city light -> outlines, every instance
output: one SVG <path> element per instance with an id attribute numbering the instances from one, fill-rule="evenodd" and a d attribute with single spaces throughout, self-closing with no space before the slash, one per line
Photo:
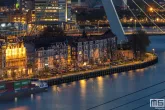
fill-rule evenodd
<path id="1" fill-rule="evenodd" d="M 150 12 L 153 12 L 154 9 L 151 7 L 149 8 Z"/>
<path id="2" fill-rule="evenodd" d="M 160 3 L 154 3 L 155 0 L 149 1 L 145 4 L 145 0 L 132 0 L 131 2 L 127 0 L 42 0 L 0 0 L 5 2 L 0 2 L 0 88 L 0 100 L 8 103 L 0 104 L 2 109 L 17 110 L 35 109 L 48 110 L 66 109 L 77 110 L 84 109 L 89 110 L 102 109 L 135 109 L 139 108 L 143 109 L 144 104 L 149 108 L 149 99 L 140 103 L 135 101 L 152 95 L 160 91 L 153 88 L 159 81 L 163 80 L 164 60 L 165 56 L 162 55 L 164 46 L 163 37 L 159 38 L 160 34 L 163 36 L 165 34 L 164 30 L 165 24 L 165 10 L 164 5 L 159 6 Z M 161 105 L 155 103 L 154 99 L 152 105 Z M 154 50 L 162 50 L 157 53 Z M 42 94 L 36 95 L 40 92 L 45 92 Z M 137 97 L 140 93 L 142 97 Z M 152 43 L 155 47 L 149 45 Z M 7 102 L 8 98 L 11 102 Z M 129 101 L 124 99 L 129 98 Z M 121 98 L 122 103 L 119 103 Z M 151 92 L 146 91 L 150 89 Z M 150 6 L 146 4 L 152 4 Z M 158 65 L 155 63 L 161 63 Z"/>

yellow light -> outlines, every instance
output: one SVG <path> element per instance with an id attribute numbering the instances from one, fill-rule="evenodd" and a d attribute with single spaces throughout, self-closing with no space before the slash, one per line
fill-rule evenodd
<path id="1" fill-rule="evenodd" d="M 152 12 L 154 11 L 152 10 L 154 10 L 151 6 L 149 10 Z"/>

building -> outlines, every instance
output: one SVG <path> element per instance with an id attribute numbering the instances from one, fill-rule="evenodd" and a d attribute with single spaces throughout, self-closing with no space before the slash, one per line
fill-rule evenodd
<path id="1" fill-rule="evenodd" d="M 13 7 L 16 2 L 16 0 L 0 0 L 0 6 L 2 6 Z"/>
<path id="2" fill-rule="evenodd" d="M 0 23 L 8 22 L 8 18 L 9 20 L 8 15 L 8 14 L 4 12 L 0 12 Z"/>
<path id="3" fill-rule="evenodd" d="M 85 1 L 88 6 L 88 7 L 92 8 L 97 5 L 101 5 L 102 4 L 101 0 L 85 0 Z"/>
<path id="4" fill-rule="evenodd" d="M 66 43 L 64 42 L 56 42 L 56 43 L 52 45 L 53 46 L 47 48 L 43 48 L 43 47 L 39 49 L 37 49 L 35 53 L 36 55 L 35 63 L 36 63 L 37 70 L 41 70 L 45 68 L 45 67 L 49 67 L 51 69 L 56 68 L 60 69 L 61 68 L 65 68 L 68 63 L 67 61 L 68 57 L 68 47 Z"/>
<path id="5" fill-rule="evenodd" d="M 15 8 L 21 10 L 19 11 L 23 11 L 34 10 L 34 8 L 35 4 L 33 3 L 35 3 L 34 0 L 17 0 L 15 7 Z"/>
<path id="6" fill-rule="evenodd" d="M 20 7 L 22 11 L 27 10 L 25 11 L 30 10 L 34 10 L 35 8 L 34 9 L 35 5 L 35 1 L 33 0 L 20 0 L 21 2 L 21 3 Z"/>
<path id="7" fill-rule="evenodd" d="M 10 9 L 6 6 L 0 6 L 0 12 L 8 12 L 9 10 Z"/>
<path id="8" fill-rule="evenodd" d="M 112 55 L 110 54 L 115 52 L 112 51 L 115 51 L 117 49 L 116 44 L 117 46 L 116 37 L 110 30 L 109 32 L 107 32 L 103 35 L 100 37 L 95 36 L 87 38 L 79 38 L 76 43 L 77 45 L 77 59 L 76 59 L 78 66 L 83 66 L 84 64 L 88 65 L 86 64 L 98 64 L 104 62 L 106 61 L 104 60 L 110 60 Z"/>
<path id="9" fill-rule="evenodd" d="M 27 24 L 27 14 L 25 13 L 20 12 L 22 11 L 16 11 L 8 14 L 9 18 L 9 21 L 7 22 L 13 22 L 18 23 Z"/>
<path id="10" fill-rule="evenodd" d="M 55 21 L 66 22 L 71 20 L 71 0 L 35 0 L 35 6 L 36 20 L 39 21 Z"/>
<path id="11" fill-rule="evenodd" d="M 56 38 L 52 39 L 49 45 L 48 45 L 45 43 L 49 41 L 44 40 L 44 43 L 42 40 L 42 46 L 41 43 L 37 44 L 37 43 L 41 41 L 36 41 L 36 47 L 38 44 L 40 48 L 36 49 L 35 53 L 36 55 L 35 61 L 37 70 L 39 71 L 45 69 L 43 68 L 49 67 L 49 69 L 58 69 L 58 71 L 62 71 L 68 69 L 75 69 L 80 68 L 86 65 L 102 64 L 111 60 L 112 58 L 112 53 L 114 53 L 116 51 L 117 47 L 117 40 L 115 35 L 110 31 L 109 31 L 104 34 L 105 35 L 99 36 L 90 36 L 89 38 L 83 37 L 69 37 L 69 36 L 59 42 Z"/>
<path id="12" fill-rule="evenodd" d="M 70 5 L 72 5 L 72 9 L 79 8 L 88 8 L 88 4 L 86 4 L 85 0 L 72 0 L 72 4 Z"/>
<path id="13" fill-rule="evenodd" d="M 12 76 L 14 73 L 16 77 L 21 77 L 26 76 L 26 69 L 27 63 L 26 48 L 25 48 L 23 43 L 21 42 L 12 42 L 8 43 L 7 42 L 4 46 L 3 44 L 1 51 L 2 49 L 2 67 L 3 73 L 7 73 L 8 77 L 12 77 Z"/>

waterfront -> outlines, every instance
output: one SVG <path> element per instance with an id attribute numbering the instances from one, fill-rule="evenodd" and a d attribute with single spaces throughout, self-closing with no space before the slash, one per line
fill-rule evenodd
<path id="1" fill-rule="evenodd" d="M 48 92 L 37 94 L 37 95 L 22 99 L 18 99 L 17 101 L 11 102 L 6 102 L 2 104 L 2 102 L 0 102 L 0 109 L 3 110 L 55 110 L 53 109 L 60 110 L 86 110 L 86 109 L 105 102 L 124 95 L 138 90 L 160 82 L 165 80 L 164 74 L 165 70 L 164 66 L 165 62 L 165 46 L 164 48 L 165 42 L 164 44 L 165 37 L 160 36 L 162 37 L 151 37 L 151 41 L 152 43 L 149 49 L 150 50 L 155 49 L 157 54 L 158 54 L 159 59 L 159 63 L 153 66 L 147 68 L 134 71 L 125 72 L 121 73 L 117 73 L 112 75 L 108 75 L 103 77 L 92 78 L 87 80 L 83 80 L 66 84 L 64 84 L 56 86 L 49 88 Z M 113 102 L 102 106 L 95 109 L 93 110 L 108 110 L 114 107 L 144 96 L 148 94 L 153 93 L 162 89 L 163 89 L 164 83 L 162 84 L 154 87 L 122 99 Z M 118 110 L 122 109 L 124 110 L 128 109 L 127 110 L 135 108 L 148 102 L 150 98 L 145 98 L 142 100 L 140 100 L 134 103 L 132 103 L 117 109 Z M 163 96 L 165 92 L 161 92 L 160 94 L 155 95 L 155 99 Z M 149 104 L 144 107 L 140 108 L 142 110 L 150 109 Z"/>

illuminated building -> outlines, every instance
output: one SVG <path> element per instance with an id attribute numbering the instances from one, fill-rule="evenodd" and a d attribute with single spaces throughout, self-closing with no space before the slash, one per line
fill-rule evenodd
<path id="1" fill-rule="evenodd" d="M 59 21 L 66 22 L 71 20 L 71 0 L 35 0 L 35 6 L 36 20 L 43 21 Z"/>
<path id="2" fill-rule="evenodd" d="M 111 59 L 111 53 L 117 49 L 116 38 L 116 37 L 111 31 L 107 31 L 104 35 L 100 36 L 101 37 L 95 36 L 87 38 L 80 38 L 77 40 L 76 41 L 77 52 L 76 56 L 77 55 L 76 59 L 77 63 L 79 66 L 83 66 L 85 62 L 85 64 L 87 64 L 100 63 L 104 61 L 106 58 L 106 60 Z"/>
<path id="3" fill-rule="evenodd" d="M 74 70 L 79 67 L 86 66 L 84 65 L 100 64 L 110 61 L 112 57 L 111 54 L 116 52 L 117 46 L 117 41 L 116 37 L 111 31 L 107 31 L 104 35 L 99 36 L 81 37 L 72 37 L 68 36 L 62 39 L 59 39 L 62 37 L 49 37 L 49 39 L 45 36 L 44 38 L 36 39 L 34 44 L 35 44 L 36 49 L 35 54 L 35 60 L 36 70 L 40 71 L 44 70 L 45 67 L 47 67 L 51 70 L 55 70 L 62 71 L 68 69 L 74 69 Z"/>
<path id="4" fill-rule="evenodd" d="M 24 24 L 17 22 L 18 23 L 10 22 L 0 22 L 0 31 L 4 33 L 1 33 L 1 35 L 6 36 L 15 36 L 15 35 L 19 36 L 23 35 L 26 30 L 26 28 L 25 24 Z"/>
<path id="5" fill-rule="evenodd" d="M 33 10 L 34 8 L 34 0 L 17 0 L 16 4 L 15 5 L 16 9 L 20 9 L 18 10 L 23 11 Z"/>
<path id="6" fill-rule="evenodd" d="M 4 6 L 0 6 L 0 12 L 5 12 L 9 11 L 8 7 Z"/>
<path id="7" fill-rule="evenodd" d="M 9 16 L 9 22 L 15 22 L 25 24 L 27 23 L 27 15 L 25 13 L 19 12 L 13 12 L 15 13 L 10 13 Z"/>
<path id="8" fill-rule="evenodd" d="M 0 11 L 0 22 L 8 22 L 8 18 L 7 13 L 3 12 L 1 13 Z"/>
<path id="9" fill-rule="evenodd" d="M 55 68 L 63 68 L 67 65 L 68 61 L 67 62 L 68 58 L 68 47 L 66 43 L 64 42 L 56 42 L 55 44 L 51 45 L 52 46 L 45 48 L 47 47 L 43 48 L 43 47 L 36 50 L 36 57 L 35 61 L 37 70 L 41 70 L 45 68 L 46 67 L 48 67 L 52 69 Z"/>
<path id="10" fill-rule="evenodd" d="M 23 43 L 21 42 L 18 43 L 14 42 L 16 43 L 10 42 L 12 43 L 7 43 L 7 44 L 2 46 L 2 66 L 3 72 L 6 72 L 10 78 L 14 72 L 16 75 L 16 77 L 21 77 L 25 75 L 26 75 L 26 67 L 27 63 L 26 48 L 25 48 Z"/>

